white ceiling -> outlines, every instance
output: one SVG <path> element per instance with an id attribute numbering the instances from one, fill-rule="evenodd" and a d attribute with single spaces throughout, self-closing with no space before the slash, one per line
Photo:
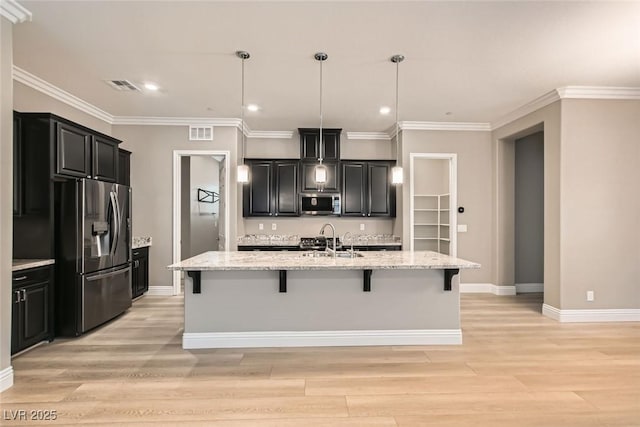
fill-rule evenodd
<path id="1" fill-rule="evenodd" d="M 400 121 L 493 122 L 554 88 L 571 85 L 594 86 L 640 87 L 640 2 L 527 2 L 317 1 L 256 2 L 182 1 L 19 1 L 33 13 L 33 20 L 14 26 L 14 64 L 115 116 L 240 117 L 240 61 L 233 52 L 246 49 L 252 56 L 246 63 L 246 102 L 259 104 L 262 110 L 245 114 L 248 125 L 255 130 L 288 130 L 319 125 L 319 63 L 313 59 L 314 52 L 325 51 L 330 58 L 324 63 L 324 126 L 354 131 L 383 131 L 394 124 L 394 111 L 387 117 L 378 113 L 381 105 L 394 106 L 395 66 L 388 58 L 399 52 L 407 57 L 400 67 Z M 163 88 L 156 94 L 117 92 L 105 84 L 104 79 L 127 79 L 137 83 L 152 80 Z"/>

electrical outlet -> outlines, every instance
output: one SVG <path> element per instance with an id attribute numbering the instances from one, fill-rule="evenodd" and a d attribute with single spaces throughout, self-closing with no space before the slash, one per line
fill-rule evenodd
<path id="1" fill-rule="evenodd" d="M 264 225 L 263 223 L 259 223 L 259 230 L 264 230 Z"/>
<path id="2" fill-rule="evenodd" d="M 360 231 L 364 231 L 365 229 L 365 224 L 363 223 L 361 223 L 359 227 Z"/>
<path id="3" fill-rule="evenodd" d="M 276 223 L 272 223 L 271 225 L 271 229 L 272 231 L 276 231 L 277 229 L 277 225 Z"/>
<path id="4" fill-rule="evenodd" d="M 594 301 L 595 296 L 594 295 L 594 291 L 587 291 L 586 293 L 586 297 L 587 301 Z"/>

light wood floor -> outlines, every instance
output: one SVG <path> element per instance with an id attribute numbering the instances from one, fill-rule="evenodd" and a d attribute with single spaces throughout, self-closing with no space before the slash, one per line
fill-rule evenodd
<path id="1" fill-rule="evenodd" d="M 145 297 L 135 302 L 132 309 L 116 321 L 84 337 L 46 344 L 13 359 L 15 386 L 0 395 L 3 425 L 18 425 L 22 422 L 6 420 L 12 410 L 56 410 L 56 422 L 38 421 L 31 424 L 152 425 L 263 426 L 442 426 L 551 427 L 640 426 L 640 323 L 561 324 L 542 316 L 540 294 L 514 296 L 462 295 L 463 346 L 203 350 L 187 351 L 181 350 L 182 298 Z"/>

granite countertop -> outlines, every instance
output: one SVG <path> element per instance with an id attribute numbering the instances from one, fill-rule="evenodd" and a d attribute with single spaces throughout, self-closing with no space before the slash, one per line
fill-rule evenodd
<path id="1" fill-rule="evenodd" d="M 143 247 L 152 246 L 152 238 L 150 237 L 133 237 L 132 242 L 132 249 L 137 249 Z"/>
<path id="2" fill-rule="evenodd" d="M 360 270 L 399 269 L 473 269 L 480 268 L 480 264 L 430 251 L 397 251 L 367 252 L 362 257 L 352 258 L 312 257 L 305 257 L 302 252 L 218 252 L 214 251 L 204 253 L 175 264 L 168 266 L 172 270 L 186 270 L 197 271 L 220 270 Z"/>
<path id="3" fill-rule="evenodd" d="M 299 246 L 300 240 L 300 235 L 276 235 L 254 234 L 239 237 L 237 241 L 238 246 L 250 246 L 254 247 L 263 246 L 267 247 L 280 246 Z M 348 238 L 342 242 L 343 247 L 351 245 L 352 238 L 354 246 L 401 246 L 402 243 L 399 237 L 391 235 L 355 234 Z M 341 238 L 343 236 L 335 236 Z"/>
<path id="4" fill-rule="evenodd" d="M 33 268 L 55 264 L 55 259 L 14 259 L 12 262 L 12 272 L 14 272 L 28 269 Z"/>

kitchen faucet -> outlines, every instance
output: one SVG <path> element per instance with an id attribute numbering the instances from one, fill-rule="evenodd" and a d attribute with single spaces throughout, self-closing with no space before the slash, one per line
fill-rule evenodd
<path id="1" fill-rule="evenodd" d="M 330 227 L 332 231 L 333 249 L 329 249 L 329 245 L 326 246 L 325 251 L 331 253 L 332 253 L 334 258 L 338 255 L 336 253 L 337 247 L 335 231 L 335 227 L 330 223 L 326 223 L 321 227 L 320 231 L 320 235 L 324 235 L 324 231 L 327 226 L 331 226 Z"/>
<path id="2" fill-rule="evenodd" d="M 346 231 L 348 232 L 345 232 L 342 238 L 342 240 L 343 246 L 346 241 L 347 235 L 350 237 L 350 241 L 351 247 L 350 252 L 352 253 L 354 252 L 353 241 L 353 236 L 351 232 L 350 231 Z"/>

